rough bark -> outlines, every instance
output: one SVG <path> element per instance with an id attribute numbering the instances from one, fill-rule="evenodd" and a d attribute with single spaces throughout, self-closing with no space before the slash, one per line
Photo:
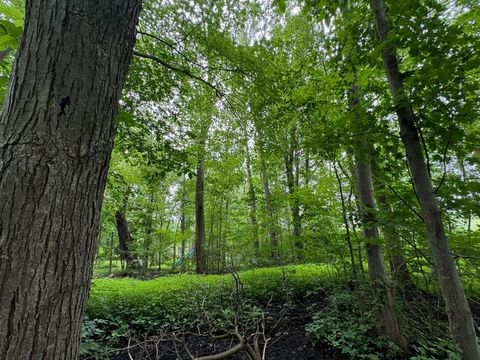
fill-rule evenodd
<path id="1" fill-rule="evenodd" d="M 406 151 L 406 155 L 414 186 L 422 212 L 437 274 L 442 293 L 447 309 L 451 332 L 462 351 L 464 359 L 480 360 L 480 352 L 470 309 L 466 299 L 449 245 L 440 211 L 419 138 L 418 130 L 415 123 L 414 114 L 406 92 L 403 86 L 403 81 L 399 66 L 395 44 L 388 40 L 388 34 L 390 30 L 385 3 L 381 0 L 371 0 L 371 6 L 374 11 L 380 41 L 384 42 L 382 53 L 383 61 L 387 79 L 393 99 L 400 128 L 400 134 Z"/>
<path id="2" fill-rule="evenodd" d="M 125 0 L 99 1 L 31 0 L 26 3 L 25 27 L 0 120 L 0 269 L 0 357 L 5 360 L 32 359 L 78 359 L 80 332 L 89 288 L 99 226 L 99 215 L 113 139 L 118 102 L 133 49 L 136 23 L 140 6 L 140 0 Z"/>

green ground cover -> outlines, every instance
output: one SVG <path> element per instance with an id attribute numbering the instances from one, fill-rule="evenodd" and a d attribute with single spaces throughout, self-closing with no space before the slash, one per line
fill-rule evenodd
<path id="1" fill-rule="evenodd" d="M 147 325 L 153 327 L 166 323 L 173 327 L 181 327 L 189 324 L 196 316 L 198 302 L 208 297 L 208 306 L 212 307 L 224 301 L 228 301 L 229 296 L 236 287 L 234 278 L 231 274 L 217 275 L 207 275 L 179 274 L 145 281 L 129 278 L 116 279 L 110 278 L 95 279 L 92 285 L 87 313 L 90 318 L 114 319 L 143 327 Z M 297 266 L 274 267 L 250 270 L 239 273 L 239 277 L 245 298 L 257 301 L 277 301 L 293 295 L 304 296 L 314 289 L 341 282 L 342 278 L 332 272 L 328 266 L 322 265 L 301 265 Z"/>

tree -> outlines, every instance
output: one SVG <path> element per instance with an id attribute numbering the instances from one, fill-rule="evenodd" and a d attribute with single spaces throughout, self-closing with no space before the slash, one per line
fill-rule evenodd
<path id="1" fill-rule="evenodd" d="M 196 183 L 195 198 L 196 229 L 195 236 L 196 273 L 205 273 L 207 270 L 207 262 L 205 244 L 205 219 L 204 198 L 205 176 L 205 159 L 206 145 L 209 129 L 211 125 L 211 118 L 201 119 L 201 127 L 198 140 L 197 151 Z"/>
<path id="2" fill-rule="evenodd" d="M 472 317 L 448 242 L 440 210 L 420 141 L 418 128 L 415 122 L 414 113 L 409 100 L 408 94 L 404 88 L 404 77 L 400 71 L 395 44 L 388 36 L 391 30 L 391 26 L 387 17 L 387 9 L 383 0 L 371 0 L 371 6 L 374 11 L 379 38 L 383 44 L 382 55 L 386 75 L 390 88 L 400 128 L 401 137 L 406 151 L 406 155 L 415 190 L 421 210 L 432 252 L 436 270 L 447 310 L 451 331 L 462 351 L 464 359 L 480 360 L 480 353 Z"/>
<path id="3" fill-rule="evenodd" d="M 0 333 L 0 353 L 3 359 L 78 359 L 81 325 L 89 288 L 99 226 L 99 215 L 115 129 L 115 118 L 119 99 L 132 53 L 140 4 L 139 0 L 96 2 L 81 0 L 70 1 L 50 0 L 46 2 L 27 1 L 24 32 L 18 52 L 4 107 L 0 119 L 0 197 L 2 205 L 0 220 Z"/>

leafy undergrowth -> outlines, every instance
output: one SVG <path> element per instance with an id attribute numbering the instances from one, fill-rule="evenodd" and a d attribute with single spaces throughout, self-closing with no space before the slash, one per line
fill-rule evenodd
<path id="1" fill-rule="evenodd" d="M 400 295 L 403 299 L 397 298 L 397 312 L 402 333 L 408 341 L 411 353 L 407 355 L 403 352 L 393 343 L 384 337 L 378 336 L 376 315 L 381 308 L 381 294 L 373 294 L 371 283 L 363 281 L 354 282 L 350 281 L 348 286 L 329 287 L 325 295 L 325 306 L 313 316 L 312 320 L 306 327 L 314 342 L 325 344 L 340 351 L 349 358 L 379 360 L 388 359 L 433 360 L 441 359 L 448 360 L 460 360 L 461 356 L 458 350 L 449 338 L 448 324 L 443 303 L 438 297 L 417 288 L 412 288 L 407 292 Z"/>
<path id="2" fill-rule="evenodd" d="M 92 285 L 87 311 L 88 317 L 92 319 L 113 319 L 143 328 L 156 327 L 166 324 L 173 328 L 181 328 L 190 324 L 196 318 L 199 302 L 205 302 L 207 307 L 213 308 L 224 301 L 228 297 L 235 285 L 234 279 L 230 274 L 220 275 L 194 275 L 188 274 L 162 277 L 147 281 L 136 280 L 128 278 L 120 279 L 95 279 Z M 257 302 L 276 301 L 282 300 L 289 296 L 302 296 L 311 290 L 323 287 L 343 281 L 337 276 L 333 276 L 330 270 L 326 266 L 314 265 L 301 265 L 248 270 L 238 274 L 243 287 L 244 294 L 247 299 L 253 299 Z"/>
<path id="3" fill-rule="evenodd" d="M 275 339 L 268 348 L 267 354 L 277 354 L 310 351 L 311 358 L 298 354 L 297 359 L 397 359 L 406 358 L 394 344 L 376 334 L 376 312 L 380 308 L 378 296 L 372 294 L 372 285 L 365 281 L 354 281 L 333 274 L 328 267 L 316 265 L 302 265 L 250 270 L 237 274 L 215 275 L 178 275 L 143 281 L 132 279 L 97 279 L 92 286 L 83 333 L 82 352 L 83 358 L 96 359 L 129 359 L 131 354 L 125 355 L 125 349 L 130 349 L 133 342 L 138 359 L 149 359 L 149 351 L 156 354 L 159 350 L 157 339 L 161 339 L 167 352 L 179 349 L 176 336 L 184 335 L 184 342 L 194 350 L 203 351 L 222 348 L 222 343 L 215 340 L 210 344 L 200 339 L 191 329 L 205 333 L 230 332 L 243 321 L 245 334 L 253 334 L 260 328 L 265 328 L 267 338 Z M 413 290 L 408 294 L 397 294 L 404 299 L 397 302 L 403 305 L 399 310 L 402 332 L 410 341 L 412 352 L 411 359 L 419 360 L 434 359 L 460 359 L 459 355 L 447 339 L 448 329 L 444 309 L 438 298 L 419 290 Z M 283 338 L 288 338 L 288 333 L 277 329 L 295 324 L 296 344 L 291 344 Z M 184 358 L 177 354 L 170 353 L 171 359 Z M 245 359 L 240 354 L 230 359 Z M 169 355 L 162 355 L 162 359 L 170 359 Z"/>
<path id="4" fill-rule="evenodd" d="M 93 280 L 83 333 L 82 352 L 85 358 L 93 354 L 97 356 L 104 349 L 115 346 L 128 335 L 155 333 L 158 329 L 167 327 L 171 331 L 191 328 L 198 320 L 199 312 L 208 313 L 212 321 L 211 326 L 219 329 L 225 327 L 232 316 L 232 295 L 241 290 L 243 303 L 250 309 L 270 303 L 289 303 L 294 298 L 303 298 L 314 289 L 324 288 L 341 283 L 345 279 L 333 274 L 330 267 L 319 265 L 301 265 L 248 270 L 238 274 L 237 278 L 231 274 L 219 275 L 196 275 L 186 274 L 163 277 L 145 281 L 128 278 L 114 279 L 107 278 Z"/>

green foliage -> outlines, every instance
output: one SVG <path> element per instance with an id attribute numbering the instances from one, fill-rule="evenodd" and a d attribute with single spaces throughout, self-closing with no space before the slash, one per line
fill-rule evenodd
<path id="1" fill-rule="evenodd" d="M 23 24 L 24 4 L 24 0 L 14 0 L 12 1 L 0 3 L 0 109 L 3 104 L 10 74 L 13 62 L 13 56 L 19 44 L 19 41 L 23 31 Z"/>
<path id="2" fill-rule="evenodd" d="M 416 355 L 411 357 L 410 360 L 433 360 L 437 359 L 454 360 L 461 360 L 462 358 L 460 353 L 458 349 L 451 341 L 439 338 L 432 341 L 426 342 L 420 342 L 417 344 L 412 346 L 415 351 Z"/>
<path id="3" fill-rule="evenodd" d="M 344 354 L 353 359 L 397 359 L 400 353 L 400 349 L 388 339 L 376 335 L 377 315 L 382 303 L 378 295 L 373 294 L 371 283 L 357 283 L 352 286 L 357 289 L 333 288 L 326 299 L 327 306 L 315 315 L 312 322 L 305 328 L 316 342 L 325 343 L 339 350 Z"/>
<path id="4" fill-rule="evenodd" d="M 93 282 L 87 312 L 90 318 L 103 319 L 114 319 L 126 323 L 131 324 L 133 328 L 146 329 L 167 324 L 173 328 L 179 328 L 189 325 L 196 317 L 196 304 L 205 297 L 208 297 L 208 306 L 213 307 L 221 303 L 225 294 L 230 294 L 235 284 L 231 275 L 214 275 L 204 276 L 183 274 L 144 281 L 129 279 L 97 279 Z M 288 292 L 300 296 L 313 288 L 323 286 L 333 282 L 339 281 L 337 277 L 332 277 L 327 266 L 316 265 L 304 265 L 300 266 L 287 266 L 283 268 L 266 268 L 246 271 L 239 274 L 244 287 L 245 297 L 265 302 L 271 299 L 280 300 L 284 298 Z"/>
<path id="5" fill-rule="evenodd" d="M 87 309 L 88 316 L 83 329 L 83 353 L 99 353 L 115 343 L 128 332 L 147 333 L 161 327 L 166 327 L 173 330 L 183 329 L 192 327 L 198 319 L 198 314 L 205 312 L 216 327 L 221 328 L 233 323 L 232 303 L 231 294 L 236 292 L 236 283 L 231 275 L 212 275 L 204 276 L 183 274 L 144 281 L 129 279 L 96 279 L 93 284 Z M 260 315 L 258 306 L 273 301 L 287 301 L 294 296 L 304 297 L 311 289 L 329 286 L 342 280 L 337 277 L 332 277 L 327 267 L 318 265 L 303 265 L 301 266 L 287 266 L 283 268 L 266 268 L 241 272 L 239 276 L 243 301 L 246 307 L 244 311 L 255 317 Z"/>

